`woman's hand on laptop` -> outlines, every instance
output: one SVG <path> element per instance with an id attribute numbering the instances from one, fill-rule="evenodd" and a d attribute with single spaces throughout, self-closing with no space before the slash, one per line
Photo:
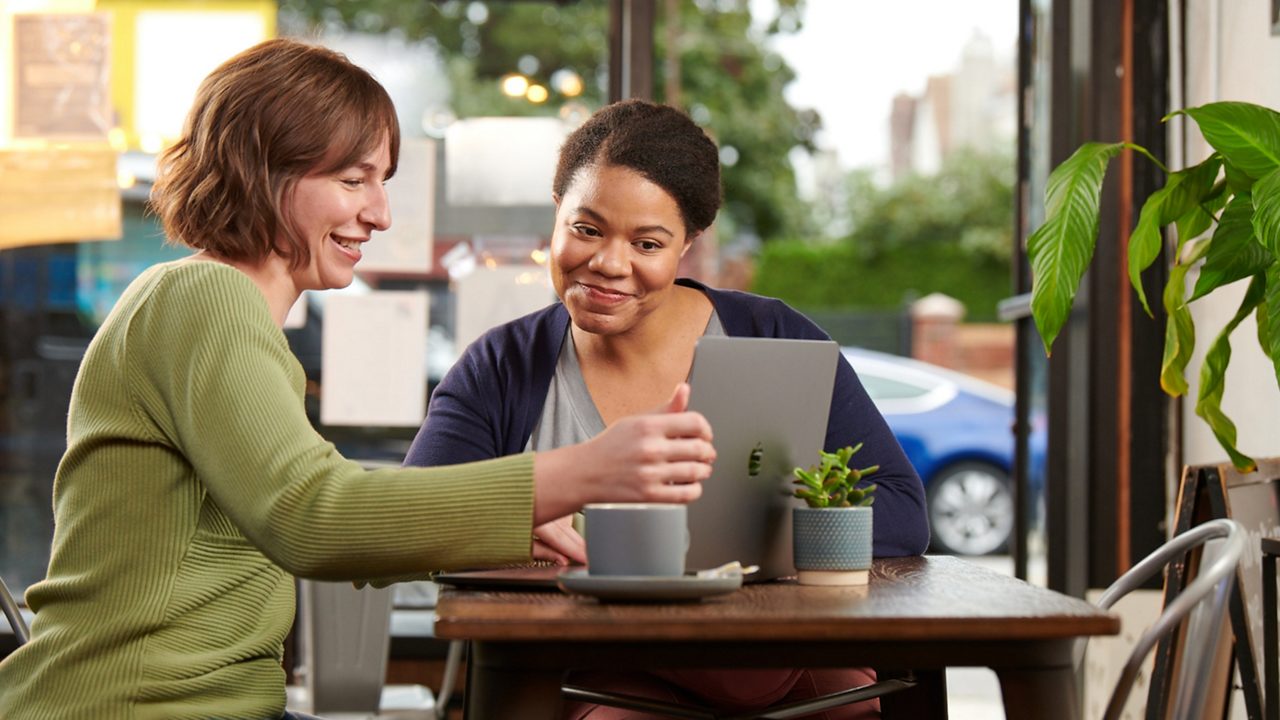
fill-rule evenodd
<path id="1" fill-rule="evenodd" d="M 535 525 L 564 516 L 591 502 L 659 502 L 688 503 L 701 495 L 701 481 L 710 476 L 715 455 L 710 425 L 701 414 L 687 411 L 689 387 L 682 382 L 665 405 L 654 412 L 622 418 L 593 439 L 579 444 L 538 453 L 535 458 Z"/>
<path id="2" fill-rule="evenodd" d="M 585 540 L 573 527 L 571 514 L 533 528 L 533 560 L 538 561 L 549 561 L 560 565 L 577 564 L 585 564 L 586 560 Z"/>

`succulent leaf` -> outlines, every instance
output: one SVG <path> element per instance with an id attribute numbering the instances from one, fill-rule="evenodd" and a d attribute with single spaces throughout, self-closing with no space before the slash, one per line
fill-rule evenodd
<path id="1" fill-rule="evenodd" d="M 805 500 L 809 507 L 849 507 L 870 505 L 876 485 L 872 484 L 862 488 L 854 487 L 863 476 L 879 470 L 879 466 L 875 465 L 861 470 L 850 468 L 848 464 L 853 455 L 863 446 L 860 442 L 857 446 L 847 446 L 832 452 L 820 452 L 820 464 L 806 469 L 797 466 L 793 471 L 795 478 L 793 484 L 801 486 L 792 492 L 795 497 Z"/>

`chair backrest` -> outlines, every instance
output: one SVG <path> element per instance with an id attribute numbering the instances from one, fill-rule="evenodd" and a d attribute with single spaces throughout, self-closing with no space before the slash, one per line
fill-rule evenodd
<path id="1" fill-rule="evenodd" d="M 0 604 L 19 645 L 26 643 L 30 636 L 29 629 L 21 614 L 18 606 L 2 579 L 0 579 Z"/>
<path id="2" fill-rule="evenodd" d="M 1238 522 L 1228 519 L 1216 519 L 1195 527 L 1171 539 L 1124 574 L 1109 587 L 1097 603 L 1105 610 L 1167 566 L 1173 560 L 1212 539 L 1224 539 L 1217 548 L 1206 548 L 1197 576 L 1164 609 L 1154 624 L 1140 636 L 1123 669 L 1104 714 L 1105 720 L 1115 720 L 1119 718 L 1133 684 L 1146 657 L 1161 638 L 1171 633 L 1185 620 L 1185 648 L 1174 707 L 1174 718 L 1202 718 L 1208 690 L 1209 669 L 1225 619 L 1235 573 L 1246 544 L 1246 532 Z"/>

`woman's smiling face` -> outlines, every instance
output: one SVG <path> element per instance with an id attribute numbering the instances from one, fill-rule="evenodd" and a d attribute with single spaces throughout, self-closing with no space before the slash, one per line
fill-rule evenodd
<path id="1" fill-rule="evenodd" d="M 551 276 L 554 287 L 578 329 L 601 335 L 622 335 L 635 329 L 670 297 L 681 258 L 697 235 L 689 237 L 677 201 L 665 190 L 632 169 L 619 166 L 591 164 L 579 169 L 563 196 L 556 198 L 557 212 L 551 247 Z"/>
<path id="2" fill-rule="evenodd" d="M 311 263 L 290 273 L 298 290 L 311 289 L 321 290 L 346 287 L 353 281 L 355 264 L 361 259 L 363 244 L 371 239 L 373 232 L 386 230 L 391 222 L 389 203 L 384 185 L 390 166 L 389 142 L 384 140 L 374 151 L 351 167 L 331 172 L 310 174 L 298 180 L 286 204 L 286 219 L 310 246 Z"/>

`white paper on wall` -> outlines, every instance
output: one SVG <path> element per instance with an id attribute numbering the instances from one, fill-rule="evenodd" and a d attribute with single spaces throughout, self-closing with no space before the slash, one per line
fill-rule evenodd
<path id="1" fill-rule="evenodd" d="M 436 143 L 431 138 L 402 138 L 396 174 L 386 185 L 393 225 L 386 231 L 374 233 L 372 240 L 362 248 L 363 255 L 358 270 L 418 274 L 430 272 L 434 229 L 434 209 L 436 170 Z"/>
<path id="2" fill-rule="evenodd" d="M 427 383 L 426 370 L 428 294 L 421 291 L 375 291 L 364 295 L 329 294 L 325 299 L 323 317 L 321 404 L 321 422 L 326 425 L 418 426 L 425 416 Z"/>
<path id="3" fill-rule="evenodd" d="M 512 117 L 484 117 L 456 121 L 447 128 L 445 140 L 446 199 L 450 205 L 463 206 L 548 206 L 552 204 L 551 187 L 560 147 L 573 127 L 558 118 Z"/>
<path id="4" fill-rule="evenodd" d="M 455 346 L 460 353 L 473 341 L 490 328 L 542 308 L 556 299 L 545 267 L 531 264 L 498 266 L 493 268 L 483 267 L 455 281 L 456 315 Z"/>

